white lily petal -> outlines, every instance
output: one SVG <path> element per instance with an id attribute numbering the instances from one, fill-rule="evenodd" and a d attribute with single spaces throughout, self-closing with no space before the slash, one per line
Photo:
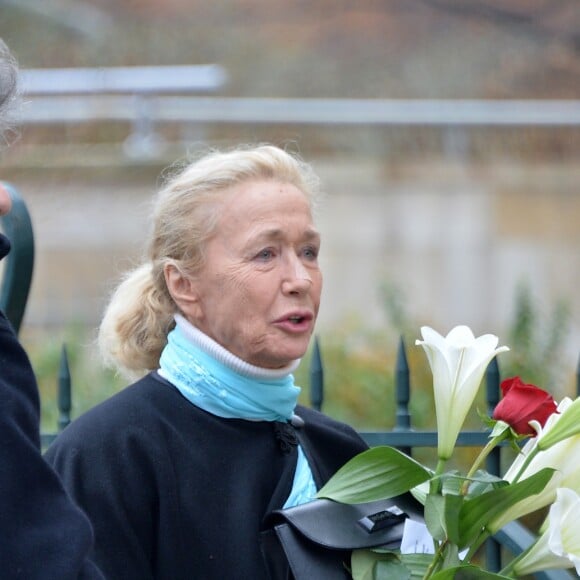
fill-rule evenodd
<path id="1" fill-rule="evenodd" d="M 439 333 L 432 328 L 428 326 L 422 326 L 420 330 L 424 341 L 434 343 L 440 342 L 440 344 L 444 344 L 445 338 Z"/>
<path id="2" fill-rule="evenodd" d="M 460 430 L 476 396 L 484 372 L 492 358 L 498 353 L 508 349 L 504 347 L 497 348 L 498 340 L 496 336 L 489 334 L 476 338 L 469 327 L 463 325 L 454 327 L 445 338 L 430 327 L 421 327 L 422 340 L 417 340 L 415 344 L 423 346 L 433 374 L 433 383 L 438 430 L 438 455 L 440 459 L 448 459 L 452 453 Z"/>
<path id="3" fill-rule="evenodd" d="M 530 423 L 529 424 L 536 432 L 537 436 L 541 435 L 542 431 L 542 426 L 540 422 L 536 420 L 532 420 L 528 422 Z"/>
<path id="4" fill-rule="evenodd" d="M 542 492 L 512 506 L 489 524 L 489 529 L 496 532 L 509 522 L 547 506 L 555 500 L 558 487 L 567 487 L 580 494 L 580 435 L 561 441 L 547 450 L 537 453 L 527 467 L 520 479 L 524 479 L 531 476 L 544 468 L 552 468 L 556 470 L 553 476 Z M 524 462 L 529 455 L 537 446 L 537 437 L 528 441 L 504 476 L 505 481 L 512 482 L 519 472 Z"/>
<path id="5" fill-rule="evenodd" d="M 416 345 L 429 345 L 433 349 L 440 352 L 444 352 L 447 347 L 445 342 L 445 338 L 437 332 L 431 328 L 427 326 L 423 326 L 421 329 L 421 333 L 423 340 L 416 339 Z"/>
<path id="6" fill-rule="evenodd" d="M 563 410 L 556 413 L 549 430 L 544 430 L 539 440 L 538 445 L 540 449 L 547 449 L 562 440 L 576 435 L 580 433 L 580 396 L 576 400 L 572 401 L 568 398 L 565 405 L 561 405 L 557 408 Z"/>
<path id="7" fill-rule="evenodd" d="M 568 488 L 558 488 L 556 500 L 550 508 L 549 517 L 549 525 L 548 532 L 550 548 L 553 553 L 559 556 L 565 556 L 570 553 L 580 557 L 580 536 L 577 532 L 577 523 L 580 518 L 580 495 L 574 491 Z"/>
<path id="8" fill-rule="evenodd" d="M 567 558 L 555 555 L 549 548 L 549 540 L 547 532 L 539 538 L 533 546 L 531 550 L 524 555 L 521 560 L 518 561 L 514 567 L 514 572 L 517 577 L 521 577 L 530 575 L 536 572 L 551 569 L 566 569 L 572 566 L 571 561 Z"/>
<path id="9" fill-rule="evenodd" d="M 466 350 L 463 362 L 462 375 L 462 379 L 466 379 L 478 369 L 482 362 L 482 360 L 491 360 L 495 354 L 509 350 L 509 347 L 497 347 L 498 341 L 497 337 L 490 335 L 486 335 L 481 337 L 474 342 L 471 347 Z M 479 340 L 484 338 L 487 340 Z"/>
<path id="10" fill-rule="evenodd" d="M 565 488 L 559 488 L 556 493 L 556 499 L 550 509 L 548 520 L 548 528 L 541 536 L 533 547 L 516 563 L 514 571 L 520 576 L 527 575 L 540 570 L 575 567 L 577 573 L 580 574 L 580 537 L 577 532 L 577 523 L 580 518 L 580 495 L 571 489 Z"/>
<path id="11" fill-rule="evenodd" d="M 468 347 L 472 344 L 475 339 L 475 337 L 473 333 L 469 327 L 464 325 L 460 325 L 455 327 L 449 332 L 445 338 L 446 343 L 460 348 L 464 347 Z"/>
<path id="12" fill-rule="evenodd" d="M 572 404 L 573 403 L 572 399 L 568 397 L 564 397 L 560 402 L 557 407 L 557 411 L 561 414 L 565 412 Z"/>

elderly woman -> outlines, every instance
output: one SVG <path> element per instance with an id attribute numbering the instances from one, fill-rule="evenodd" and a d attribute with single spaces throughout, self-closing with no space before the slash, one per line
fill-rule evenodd
<path id="1" fill-rule="evenodd" d="M 312 220 L 319 182 L 309 166 L 273 145 L 208 154 L 182 171 L 158 194 L 153 214 L 153 229 L 146 262 L 126 277 L 111 299 L 100 328 L 100 344 L 107 358 L 120 368 L 146 376 L 74 421 L 48 450 L 47 458 L 60 474 L 67 488 L 92 521 L 96 536 L 95 559 L 108 579 L 259 579 L 268 577 L 258 542 L 264 517 L 272 510 L 308 502 L 337 469 L 366 446 L 351 428 L 297 404 L 300 388 L 294 385 L 293 373 L 307 349 L 319 310 L 322 282 L 318 259 L 321 238 Z"/>

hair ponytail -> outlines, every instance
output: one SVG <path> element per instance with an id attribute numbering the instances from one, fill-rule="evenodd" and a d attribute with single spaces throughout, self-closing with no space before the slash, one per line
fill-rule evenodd
<path id="1" fill-rule="evenodd" d="M 145 264 L 127 274 L 115 291 L 106 309 L 99 329 L 98 340 L 101 354 L 106 364 L 117 368 L 121 373 L 133 378 L 158 367 L 160 355 L 167 341 L 167 334 L 174 325 L 173 317 L 176 308 L 166 288 L 161 267 L 156 280 L 151 264 Z"/>

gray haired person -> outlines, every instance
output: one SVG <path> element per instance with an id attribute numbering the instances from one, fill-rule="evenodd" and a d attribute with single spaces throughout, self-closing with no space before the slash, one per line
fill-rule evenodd
<path id="1" fill-rule="evenodd" d="M 72 501 L 64 489 L 59 478 L 41 455 L 39 428 L 39 395 L 35 377 L 28 358 L 4 313 L 0 311 L 0 432 L 2 436 L 0 452 L 0 575 L 5 580 L 42 580 L 103 579 L 102 574 L 88 558 L 93 544 L 93 532 L 87 517 Z M 4 137 L 12 125 L 11 114 L 18 100 L 18 67 L 15 59 L 4 42 L 0 39 L 0 131 L 3 145 L 8 141 Z M 0 215 L 9 213 L 11 205 L 10 195 L 0 184 Z M 0 232 L 0 260 L 10 251 L 10 242 Z"/>

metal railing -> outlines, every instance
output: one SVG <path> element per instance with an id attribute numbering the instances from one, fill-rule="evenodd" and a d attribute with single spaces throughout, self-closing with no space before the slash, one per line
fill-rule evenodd
<path id="1" fill-rule="evenodd" d="M 21 75 L 26 104 L 21 113 L 21 125 L 60 125 L 102 122 L 121 122 L 131 124 L 130 133 L 125 142 L 125 151 L 129 157 L 150 157 L 162 150 L 159 126 L 166 124 L 180 125 L 181 130 L 202 129 L 210 125 L 235 125 L 264 126 L 287 125 L 353 127 L 419 126 L 437 128 L 449 132 L 453 149 L 466 138 L 461 132 L 469 128 L 483 127 L 506 128 L 559 128 L 580 126 L 580 100 L 509 100 L 389 99 L 265 98 L 217 96 L 229 78 L 226 70 L 216 65 L 175 67 L 127 67 L 92 69 L 23 69 Z"/>
<path id="2" fill-rule="evenodd" d="M 22 93 L 28 98 L 51 95 L 59 97 L 66 95 L 126 94 L 159 95 L 175 93 L 184 94 L 196 94 L 213 93 L 223 88 L 227 82 L 229 76 L 224 68 L 215 64 L 201 65 L 151 66 L 106 67 L 98 68 L 59 68 L 23 69 L 18 73 Z"/>
<path id="3" fill-rule="evenodd" d="M 19 121 L 22 125 L 37 124 L 83 123 L 109 120 L 126 121 L 132 124 L 131 132 L 125 142 L 126 153 L 134 158 L 155 155 L 159 140 L 154 126 L 157 120 L 159 104 L 156 100 L 172 95 L 187 95 L 214 94 L 227 84 L 228 78 L 226 70 L 221 65 L 209 64 L 205 65 L 147 66 L 93 68 L 21 69 L 19 79 L 25 102 Z"/>
<path id="4" fill-rule="evenodd" d="M 388 445 L 395 447 L 412 456 L 413 449 L 423 447 L 437 447 L 437 431 L 415 431 L 411 425 L 410 400 L 410 371 L 407 359 L 405 345 L 402 339 L 399 345 L 395 370 L 395 427 L 389 431 L 360 431 L 360 434 L 369 446 Z M 534 542 L 535 536 L 517 520 L 507 525 L 486 543 L 485 551 L 486 565 L 489 570 L 498 571 L 502 566 L 502 547 L 516 555 L 522 552 Z M 58 431 L 62 430 L 71 422 L 72 384 L 66 349 L 63 348 L 58 380 L 58 406 L 59 412 Z M 309 391 L 311 408 L 322 411 L 324 401 L 324 371 L 320 349 L 319 340 L 315 339 L 311 356 L 309 373 L 310 381 Z M 494 357 L 485 374 L 486 392 L 486 400 L 490 414 L 499 400 L 500 373 L 497 361 Z M 482 447 L 488 442 L 489 430 L 469 431 L 459 432 L 457 446 Z M 486 461 L 486 469 L 493 474 L 500 476 L 501 447 L 497 447 L 491 452 Z M 552 570 L 535 574 L 537 580 L 569 580 L 573 577 L 565 570 Z M 41 434 L 42 444 L 45 449 L 57 436 L 58 432 Z M 578 395 L 580 395 L 580 364 L 576 378 Z"/>

